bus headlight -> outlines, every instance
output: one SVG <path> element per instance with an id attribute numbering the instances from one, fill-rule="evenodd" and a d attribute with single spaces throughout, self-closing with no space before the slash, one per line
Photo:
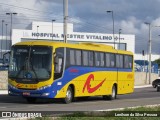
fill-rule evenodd
<path id="1" fill-rule="evenodd" d="M 50 93 L 43 93 L 42 96 L 49 96 Z"/>
<path id="2" fill-rule="evenodd" d="M 13 89 L 18 89 L 16 87 L 10 84 L 8 84 L 9 87 Z"/>
<path id="3" fill-rule="evenodd" d="M 46 85 L 48 86 L 42 86 L 44 87 L 37 88 L 37 90 L 41 90 L 45 89 L 49 87 L 51 87 L 51 85 Z"/>

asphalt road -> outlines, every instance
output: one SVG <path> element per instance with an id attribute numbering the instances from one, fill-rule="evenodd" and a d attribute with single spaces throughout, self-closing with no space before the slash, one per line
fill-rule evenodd
<path id="1" fill-rule="evenodd" d="M 156 92 L 156 89 L 151 87 L 146 87 L 148 88 L 139 88 L 135 89 L 135 92 L 131 94 L 122 95 L 118 95 L 116 100 L 108 101 L 103 100 L 102 97 L 91 97 L 86 100 L 78 100 L 69 104 L 65 104 L 63 103 L 59 100 L 47 100 L 41 99 L 36 102 L 38 103 L 32 104 L 28 104 L 25 99 L 24 99 L 20 97 L 16 97 L 5 95 L 0 95 L 0 111 L 95 111 L 111 109 L 122 108 L 139 106 L 150 105 L 160 104 L 160 92 Z"/>

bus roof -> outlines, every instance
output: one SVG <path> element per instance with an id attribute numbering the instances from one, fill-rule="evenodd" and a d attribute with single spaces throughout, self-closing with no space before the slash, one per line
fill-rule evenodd
<path id="1" fill-rule="evenodd" d="M 75 43 L 77 44 L 69 43 L 57 42 L 53 41 L 39 40 L 32 40 L 30 41 L 25 41 L 14 44 L 15 45 L 42 45 L 47 46 L 62 47 L 66 47 L 80 49 L 90 50 L 99 51 L 110 52 L 124 54 L 133 54 L 132 52 L 123 50 L 119 50 L 115 49 L 111 46 L 110 45 L 106 45 L 98 43 L 87 43 L 89 42 L 85 43 L 87 42 L 81 43 Z"/>

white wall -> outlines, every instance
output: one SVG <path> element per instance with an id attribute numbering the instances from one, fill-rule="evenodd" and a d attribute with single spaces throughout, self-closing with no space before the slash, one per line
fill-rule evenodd
<path id="1" fill-rule="evenodd" d="M 141 55 L 143 54 L 135 54 L 134 57 L 135 60 L 149 60 L 149 56 L 147 54 L 144 56 Z M 156 54 L 152 54 L 151 57 L 151 61 L 153 61 L 160 58 L 160 55 Z"/>

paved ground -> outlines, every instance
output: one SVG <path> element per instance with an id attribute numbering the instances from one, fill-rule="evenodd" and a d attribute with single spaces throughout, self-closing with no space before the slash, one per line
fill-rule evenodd
<path id="1" fill-rule="evenodd" d="M 118 95 L 116 100 L 111 101 L 107 101 L 103 100 L 101 96 L 97 97 L 90 97 L 89 99 L 85 100 L 78 100 L 69 104 L 63 104 L 62 101 L 58 100 L 54 100 L 50 99 L 49 100 L 39 99 L 36 104 L 28 104 L 24 98 L 18 97 L 10 96 L 3 94 L 0 95 L 0 110 L 11 111 L 90 111 L 94 110 L 95 111 L 113 109 L 122 108 L 139 106 L 152 105 L 159 105 L 160 103 L 160 99 L 159 92 L 156 92 L 156 89 L 152 87 L 147 87 L 142 86 L 145 88 L 136 88 L 134 92 L 135 93 L 123 95 Z"/>

